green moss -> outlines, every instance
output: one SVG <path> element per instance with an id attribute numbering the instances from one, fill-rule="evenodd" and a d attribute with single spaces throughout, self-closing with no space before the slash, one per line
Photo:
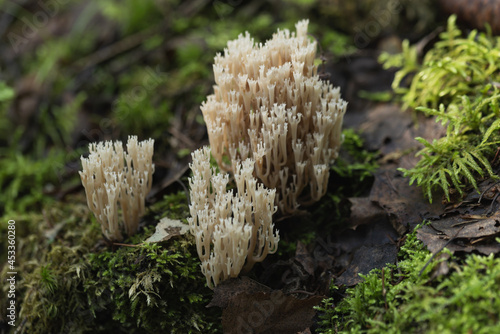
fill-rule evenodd
<path id="1" fill-rule="evenodd" d="M 150 137 L 155 138 L 161 137 L 161 134 L 167 130 L 173 115 L 171 111 L 171 103 L 167 100 L 159 93 L 165 86 L 167 76 L 159 68 L 141 67 L 132 68 L 125 74 L 120 77 L 119 81 L 119 85 L 122 92 L 118 96 L 113 103 L 112 114 L 112 118 L 116 128 L 120 129 L 125 133 L 134 134 L 146 138 Z"/>
<path id="2" fill-rule="evenodd" d="M 447 129 L 444 137 L 429 142 L 422 138 L 416 139 L 425 146 L 418 154 L 421 158 L 417 165 L 410 170 L 402 169 L 404 175 L 410 177 L 410 183 L 417 182 L 431 202 L 434 190 L 441 189 L 449 201 L 452 188 L 460 194 L 464 194 L 464 188 L 470 185 L 478 190 L 476 179 L 484 176 L 495 177 L 490 162 L 493 158 L 500 143 L 500 113 L 499 108 L 500 92 L 497 83 L 500 79 L 500 70 L 498 60 L 500 53 L 500 37 L 494 37 L 487 33 L 479 33 L 474 30 L 466 37 L 461 37 L 462 33 L 455 25 L 456 16 L 450 16 L 447 30 L 440 34 L 440 40 L 425 55 L 421 64 L 417 62 L 417 52 L 415 47 L 410 47 L 408 42 L 403 43 L 403 53 L 395 56 L 383 54 L 380 59 L 384 62 L 386 67 L 397 66 L 403 67 L 396 73 L 392 88 L 400 94 L 404 107 L 411 107 L 430 116 L 435 116 Z M 400 86 L 411 74 L 412 78 L 408 88 Z"/>
<path id="3" fill-rule="evenodd" d="M 8 114 L 9 104 L 14 96 L 14 90 L 0 80 L 0 189 L 3 189 L 0 193 L 0 216 L 11 220 L 14 215 L 18 216 L 29 209 L 38 209 L 44 204 L 52 202 L 52 198 L 46 195 L 58 182 L 64 171 L 64 166 L 66 155 L 55 150 L 47 152 L 41 149 L 35 149 L 32 155 L 24 155 L 20 152 L 19 143 L 23 138 L 23 129 L 15 126 L 10 119 Z M 67 133 L 67 123 L 60 124 L 60 133 Z M 66 113 L 63 117 L 70 116 Z M 39 140 L 45 143 L 45 139 Z M 68 109 L 72 109 L 69 104 Z"/>
<path id="4" fill-rule="evenodd" d="M 5 83 L 6 82 L 0 81 L 0 103 L 11 100 L 14 96 L 14 90 Z"/>
<path id="5" fill-rule="evenodd" d="M 156 220 L 159 220 L 164 217 L 168 215 L 169 218 L 174 219 L 184 220 L 184 222 L 187 222 L 186 218 L 190 215 L 189 207 L 188 202 L 189 195 L 186 188 L 186 192 L 182 191 L 164 196 L 163 200 L 158 202 L 151 206 L 151 210 L 154 215 Z"/>
<path id="6" fill-rule="evenodd" d="M 316 27 L 313 23 L 313 31 L 322 35 L 319 41 L 323 49 L 328 52 L 337 57 L 345 55 L 355 53 L 356 49 L 351 38 L 347 35 L 342 33 L 335 30 L 328 29 L 324 29 L 324 27 Z"/>
<path id="7" fill-rule="evenodd" d="M 199 269 L 199 260 L 191 237 L 187 237 L 170 243 L 165 247 L 158 244 L 145 244 L 138 248 L 123 247 L 114 252 L 108 251 L 90 255 L 89 261 L 90 267 L 90 277 L 83 283 L 85 294 L 91 298 L 89 304 L 91 312 L 98 318 L 108 314 L 113 320 L 109 325 L 119 326 L 128 332 L 143 331 L 154 333 L 161 330 L 173 333 L 198 332 L 211 332 L 217 329 L 217 325 L 206 320 L 214 313 L 205 309 L 205 305 L 209 302 L 211 294 Z"/>
<path id="8" fill-rule="evenodd" d="M 17 250 L 16 269 L 18 273 L 16 297 L 19 317 L 24 323 L 16 322 L 25 333 L 80 333 L 98 331 L 130 333 L 159 332 L 184 333 L 203 333 L 220 331 L 220 310 L 205 308 L 212 296 L 212 291 L 206 287 L 206 280 L 199 269 L 200 265 L 193 236 L 188 235 L 157 244 L 141 244 L 144 240 L 153 234 L 155 227 L 149 225 L 126 241 L 130 246 L 107 246 L 103 243 L 99 226 L 84 204 L 85 198 L 80 195 L 70 200 L 76 204 L 58 203 L 44 209 L 44 215 L 33 216 L 26 220 L 16 219 Z M 173 219 L 185 219 L 188 213 L 185 193 L 168 195 L 154 207 L 155 211 L 146 216 L 143 222 L 156 221 L 153 216 L 167 216 Z M 0 277 L 3 281 L 6 277 L 7 267 L 3 267 Z M 3 309 L 6 301 L 2 300 L 0 304 Z"/>
<path id="9" fill-rule="evenodd" d="M 352 187 L 355 189 L 359 189 L 366 179 L 373 176 L 378 167 L 376 160 L 378 154 L 375 152 L 370 152 L 365 149 L 363 140 L 358 133 L 352 129 L 345 129 L 343 132 L 343 143 L 342 143 L 340 156 L 331 169 L 341 178 L 348 178 L 358 182 Z"/>
<path id="10" fill-rule="evenodd" d="M 492 178 L 499 178 L 494 172 L 490 162 L 496 154 L 500 139 L 500 113 L 499 109 L 500 93 L 497 88 L 486 84 L 484 96 L 471 101 L 467 96 L 462 96 L 462 100 L 458 105 L 450 104 L 446 109 L 442 104 L 438 110 L 423 108 L 418 109 L 429 115 L 434 115 L 447 126 L 446 136 L 439 139 L 435 139 L 431 142 L 419 137 L 415 139 L 425 146 L 416 154 L 422 157 L 413 169 L 401 169 L 406 177 L 410 177 L 410 183 L 416 182 L 421 188 L 432 203 L 433 191 L 439 188 L 443 190 L 448 202 L 450 198 L 450 189 L 452 188 L 462 195 L 466 186 L 471 185 L 479 192 L 477 181 L 480 177 L 488 176 Z"/>
<path id="11" fill-rule="evenodd" d="M 124 34 L 129 34 L 147 28 L 151 28 L 151 22 L 158 22 L 163 18 L 157 4 L 153 1 L 131 0 L 122 1 L 113 0 L 109 1 L 104 1 L 99 3 L 100 10 L 106 17 L 115 21 L 121 26 Z M 169 5 L 177 1 L 163 1 Z M 148 21 L 144 19 L 148 17 Z"/>
<path id="12" fill-rule="evenodd" d="M 45 194 L 45 191 L 49 190 L 58 183 L 58 179 L 64 171 L 61 166 L 64 166 L 64 156 L 53 151 L 49 155 L 46 160 L 37 160 L 18 153 L 9 152 L 7 156 L 0 160 L 0 188 L 3 190 L 0 193 L 0 202 L 4 205 L 0 212 L 0 216 L 6 216 L 15 212 L 22 212 L 30 208 L 32 209 L 39 208 L 44 204 L 53 202 L 53 199 Z"/>
<path id="13" fill-rule="evenodd" d="M 497 287 L 500 282 L 500 260 L 493 255 L 485 256 L 472 254 L 467 256 L 464 261 L 454 257 L 448 263 L 451 269 L 450 274 L 433 279 L 428 278 L 439 260 L 433 260 L 420 276 L 421 271 L 432 255 L 417 238 L 414 231 L 407 239 L 399 254 L 399 260 L 397 265 L 390 264 L 382 270 L 377 269 L 362 277 L 363 281 L 356 286 L 345 291 L 344 298 L 338 304 L 333 297 L 325 300 L 322 306 L 318 308 L 322 314 L 322 333 L 468 333 L 493 333 L 500 329 L 499 321 L 500 303 L 497 297 Z M 338 294 L 342 292 L 340 288 L 332 287 L 332 292 Z"/>
<path id="14" fill-rule="evenodd" d="M 396 74 L 392 86 L 395 91 L 400 94 L 405 107 L 416 108 L 422 106 L 436 108 L 442 103 L 446 104 L 455 102 L 464 95 L 474 96 L 481 92 L 486 84 L 496 82 L 500 75 L 497 59 L 500 51 L 500 37 L 493 36 L 489 33 L 479 33 L 475 29 L 463 38 L 462 33 L 456 25 L 456 17 L 451 15 L 448 20 L 447 29 L 439 35 L 440 39 L 424 56 L 421 62 L 418 61 L 417 46 L 410 46 L 408 41 L 403 42 L 403 53 L 395 55 L 384 53 L 379 57 L 385 68 L 396 67 L 402 67 Z M 407 78 L 411 74 L 410 87 L 405 87 Z"/>

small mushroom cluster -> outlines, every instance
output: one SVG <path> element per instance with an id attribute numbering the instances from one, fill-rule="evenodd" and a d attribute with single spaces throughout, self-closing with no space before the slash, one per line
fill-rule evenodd
<path id="1" fill-rule="evenodd" d="M 121 140 L 115 142 L 109 141 L 89 144 L 90 153 L 88 158 L 81 157 L 82 169 L 79 173 L 86 193 L 87 204 L 101 225 L 103 234 L 109 241 L 123 241 L 122 229 L 129 237 L 137 231 L 139 220 L 145 211 L 145 199 L 152 186 L 152 176 L 154 172 L 154 165 L 152 161 L 154 146 L 154 140 L 151 139 L 139 142 L 136 136 L 130 136 L 126 145 L 128 152 L 124 152 Z M 119 218 L 119 207 L 122 213 L 122 222 Z"/>
<path id="2" fill-rule="evenodd" d="M 227 189 L 229 181 L 229 175 L 215 172 L 210 166 L 210 150 L 207 146 L 192 153 L 193 162 L 190 167 L 194 175 L 189 179 L 191 204 L 190 209 L 191 216 L 188 220 L 191 233 L 195 236 L 198 254 L 202 262 L 201 267 L 210 288 L 231 277 L 237 277 L 240 271 L 249 271 L 255 263 L 263 260 L 267 255 L 276 251 L 279 237 L 273 230 L 272 214 L 278 209 L 274 206 L 275 190 L 268 190 L 253 177 L 254 165 L 253 161 L 249 159 L 236 164 L 236 171 L 234 175 L 237 190 L 236 194 Z"/>
<path id="3" fill-rule="evenodd" d="M 256 44 L 248 33 L 228 43 L 223 55 L 219 54 L 215 57 L 214 72 L 215 79 L 214 94 L 207 97 L 201 108 L 207 126 L 212 154 L 221 169 L 235 173 L 238 162 L 249 158 L 255 161 L 255 175 L 266 187 L 277 190 L 277 203 L 282 213 L 292 213 L 298 209 L 299 204 L 318 200 L 325 194 L 329 176 L 329 166 L 336 160 L 342 139 L 341 128 L 347 104 L 340 96 L 340 89 L 319 78 L 314 62 L 316 54 L 316 42 L 307 37 L 308 20 L 296 23 L 296 35 L 288 30 L 278 31 L 266 44 Z M 308 187 L 308 198 L 300 199 L 301 192 Z"/>

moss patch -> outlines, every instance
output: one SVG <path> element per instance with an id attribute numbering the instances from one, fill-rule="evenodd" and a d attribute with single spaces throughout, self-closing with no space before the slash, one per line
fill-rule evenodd
<path id="1" fill-rule="evenodd" d="M 410 183 L 417 182 L 431 202 L 435 190 L 442 189 L 448 201 L 453 190 L 462 195 L 469 184 L 477 190 L 477 178 L 486 176 L 496 178 L 491 164 L 500 143 L 500 94 L 498 83 L 500 79 L 498 58 L 500 54 L 500 38 L 489 33 L 479 33 L 475 30 L 464 37 L 456 25 L 456 16 L 451 16 L 448 21 L 447 30 L 440 34 L 440 40 L 425 55 L 419 64 L 416 46 L 409 46 L 408 40 L 403 43 L 403 53 L 396 55 L 383 54 L 380 58 L 385 67 L 402 67 L 396 74 L 393 84 L 394 92 L 401 94 L 404 108 L 410 107 L 431 116 L 447 127 L 446 136 L 430 142 L 422 138 L 416 138 L 425 147 L 417 153 L 421 158 L 415 167 L 410 169 L 401 169 L 410 179 Z M 410 77 L 409 88 L 405 85 Z"/>
<path id="2" fill-rule="evenodd" d="M 355 287 L 344 290 L 332 285 L 332 295 L 346 297 L 340 301 L 335 297 L 324 300 L 324 304 L 317 309 L 324 313 L 321 315 L 322 325 L 321 333 L 469 333 L 493 333 L 500 329 L 499 321 L 500 303 L 497 297 L 500 280 L 500 259 L 493 256 L 468 255 L 464 260 L 454 257 L 449 260 L 450 274 L 431 279 L 433 271 L 441 260 L 434 260 L 420 273 L 432 255 L 416 237 L 416 231 L 407 236 L 406 242 L 401 248 L 397 265 L 389 265 L 382 270 L 376 269 L 363 276 L 363 281 Z"/>
<path id="3" fill-rule="evenodd" d="M 29 235 L 22 239 L 23 221 L 17 220 L 16 224 L 23 242 L 18 246 L 16 264 L 19 275 L 16 296 L 19 313 L 19 327 L 30 333 L 79 333 L 97 330 L 129 333 L 146 332 L 155 333 L 159 330 L 175 333 L 197 333 L 216 332 L 220 330 L 218 309 L 205 309 L 212 295 L 199 268 L 200 264 L 193 239 L 190 235 L 163 243 L 155 244 L 140 244 L 154 232 L 154 226 L 149 225 L 141 229 L 140 233 L 125 241 L 130 246 L 115 246 L 111 248 L 101 243 L 100 228 L 83 204 L 64 205 L 60 203 L 38 216 L 28 218 L 35 224 L 23 227 L 32 230 Z M 168 209 L 155 214 L 174 218 L 185 218 L 187 205 L 184 193 L 167 196 L 155 207 Z M 2 270 L 1 279 L 6 280 L 7 267 Z M 153 213 L 144 219 L 154 222 Z M 83 201 L 83 197 L 73 199 Z"/>

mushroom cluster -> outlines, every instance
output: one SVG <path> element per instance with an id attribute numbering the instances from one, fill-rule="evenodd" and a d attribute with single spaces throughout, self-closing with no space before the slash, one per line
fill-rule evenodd
<path id="1" fill-rule="evenodd" d="M 126 235 L 131 236 L 137 231 L 139 220 L 145 211 L 145 199 L 152 186 L 152 176 L 154 172 L 154 165 L 152 161 L 154 146 L 154 140 L 151 139 L 139 142 L 136 136 L 130 136 L 126 145 L 128 152 L 124 152 L 121 140 L 115 142 L 109 141 L 89 144 L 90 153 L 88 158 L 81 157 L 82 169 L 79 173 L 86 193 L 87 203 L 97 220 L 101 225 L 103 234 L 109 241 L 123 241 L 122 229 Z M 122 222 L 119 218 L 119 207 L 122 213 Z"/>
<path id="2" fill-rule="evenodd" d="M 221 170 L 236 173 L 240 162 L 248 158 L 255 162 L 254 174 L 268 189 L 276 189 L 276 203 L 283 214 L 295 212 L 300 204 L 319 200 L 326 193 L 330 165 L 336 160 L 342 139 L 341 130 L 343 118 L 347 104 L 340 96 L 340 89 L 332 86 L 329 82 L 321 80 L 317 74 L 317 67 L 314 63 L 316 55 L 316 42 L 307 37 L 308 21 L 304 20 L 296 23 L 296 34 L 286 30 L 279 31 L 265 44 L 256 44 L 248 32 L 235 40 L 229 41 L 223 55 L 219 54 L 215 57 L 214 71 L 215 81 L 214 91 L 200 107 L 207 126 L 212 154 Z M 308 196 L 300 197 L 303 189 L 308 189 Z"/>
<path id="3" fill-rule="evenodd" d="M 263 260 L 267 255 L 276 252 L 279 239 L 278 233 L 273 231 L 274 227 L 272 216 L 277 209 L 274 204 L 275 198 L 275 190 L 267 189 L 253 177 L 254 167 L 254 162 L 249 159 L 236 164 L 234 175 L 237 191 L 227 190 L 229 179 L 229 174 L 217 173 L 210 166 L 210 150 L 207 146 L 192 153 L 193 161 L 190 165 L 193 175 L 189 180 L 190 190 L 190 210 L 191 216 L 188 220 L 190 227 L 190 232 L 196 237 L 197 251 L 202 263 L 202 271 L 206 277 L 208 286 L 212 288 L 222 281 L 232 277 L 237 277 L 240 271 L 249 271 L 255 263 Z"/>

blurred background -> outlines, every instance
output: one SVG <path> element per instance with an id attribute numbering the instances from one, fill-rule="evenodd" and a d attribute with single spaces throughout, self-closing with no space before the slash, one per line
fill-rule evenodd
<path id="1" fill-rule="evenodd" d="M 207 141 L 199 105 L 213 89 L 212 65 L 215 54 L 222 51 L 227 41 L 248 30 L 257 41 L 265 41 L 277 28 L 294 30 L 296 21 L 306 18 L 310 20 L 310 33 L 319 41 L 318 63 L 334 84 L 342 87 L 343 98 L 350 102 L 349 113 L 354 113 L 359 90 L 374 91 L 385 89 L 380 83 L 380 75 L 372 75 L 377 66 L 376 59 L 380 49 L 399 52 L 402 38 L 416 39 L 432 30 L 439 15 L 433 1 L 320 0 L 232 1 L 127 0 L 77 1 L 67 0 L 8 1 L 1 0 L 0 8 L 0 216 L 38 211 L 44 203 L 59 200 L 80 187 L 78 173 L 80 155 L 87 150 L 88 143 L 105 140 L 126 140 L 127 135 L 138 135 L 140 139 L 155 138 L 155 194 L 160 193 L 186 170 L 189 153 Z"/>

